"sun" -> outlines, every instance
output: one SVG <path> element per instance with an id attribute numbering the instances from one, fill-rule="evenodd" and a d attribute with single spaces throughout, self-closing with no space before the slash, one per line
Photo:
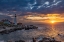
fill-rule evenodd
<path id="1" fill-rule="evenodd" d="M 51 23 L 55 23 L 54 19 L 53 21 L 52 19 Z"/>

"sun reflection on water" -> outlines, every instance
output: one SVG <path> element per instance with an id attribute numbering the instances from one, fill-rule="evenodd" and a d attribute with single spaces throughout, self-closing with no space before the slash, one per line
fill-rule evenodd
<path id="1" fill-rule="evenodd" d="M 58 32 L 55 28 L 53 23 L 51 26 L 51 29 L 48 33 L 48 35 L 52 37 L 56 37 L 58 34 Z"/>

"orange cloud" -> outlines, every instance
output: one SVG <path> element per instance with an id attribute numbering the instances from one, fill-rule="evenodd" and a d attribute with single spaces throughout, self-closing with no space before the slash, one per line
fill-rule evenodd
<path id="1" fill-rule="evenodd" d="M 26 16 L 26 19 L 36 21 L 38 20 L 38 21 L 47 22 L 49 21 L 49 22 L 53 20 L 57 22 L 64 22 L 64 17 L 62 17 L 62 15 L 59 14 L 47 14 L 47 15 L 28 15 L 28 16 Z M 63 15 L 64 15 L 64 14 Z M 45 20 L 45 21 L 44 21 Z"/>
<path id="2" fill-rule="evenodd" d="M 20 21 L 21 23 L 21 21 L 25 23 L 26 22 L 27 23 L 31 22 L 44 23 L 50 23 L 51 21 L 60 22 L 64 22 L 64 14 L 60 15 L 62 14 L 42 14 L 32 13 L 28 14 L 30 15 L 20 16 L 18 17 L 18 21 Z"/>

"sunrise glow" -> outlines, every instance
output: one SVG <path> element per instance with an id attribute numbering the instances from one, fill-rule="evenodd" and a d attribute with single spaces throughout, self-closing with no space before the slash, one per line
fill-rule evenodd
<path id="1" fill-rule="evenodd" d="M 0 0 L 0 42 L 64 42 L 64 0 Z"/>
<path id="2" fill-rule="evenodd" d="M 52 19 L 51 23 L 55 23 L 54 19 L 53 21 Z"/>
<path id="3" fill-rule="evenodd" d="M 32 20 L 32 22 L 36 22 L 45 23 L 49 23 L 53 24 L 57 22 L 64 22 L 64 16 L 63 18 L 64 15 L 56 14 L 48 14 L 44 15 L 40 14 L 42 15 L 30 15 L 26 16 L 27 21 L 28 20 Z"/>

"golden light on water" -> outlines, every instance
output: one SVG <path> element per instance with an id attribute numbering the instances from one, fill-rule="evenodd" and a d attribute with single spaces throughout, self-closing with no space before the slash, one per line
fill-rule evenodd
<path id="1" fill-rule="evenodd" d="M 54 27 L 56 23 L 63 22 L 64 22 L 64 14 L 60 15 L 62 14 L 42 14 L 36 15 L 38 14 L 34 15 L 33 14 L 31 15 L 25 16 L 26 20 L 29 20 L 30 22 L 39 23 L 43 23 L 41 24 L 46 23 L 51 24 L 51 29 L 50 27 L 51 31 L 48 32 L 49 36 L 50 36 L 54 37 L 58 35 L 58 29 L 57 31 L 55 27 Z"/>
<path id="2" fill-rule="evenodd" d="M 51 29 L 48 34 L 48 35 L 52 37 L 56 37 L 58 35 L 58 31 L 56 29 L 54 25 L 55 25 L 56 21 L 55 20 L 51 20 L 50 22 L 51 24 L 51 28 L 49 29 Z"/>

